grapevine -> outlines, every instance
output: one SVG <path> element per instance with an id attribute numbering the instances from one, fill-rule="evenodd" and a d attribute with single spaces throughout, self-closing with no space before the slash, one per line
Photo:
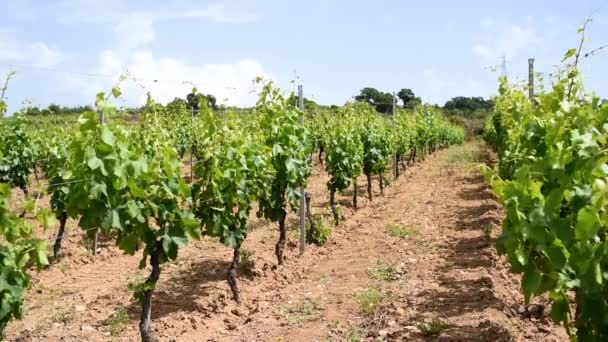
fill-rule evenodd
<path id="1" fill-rule="evenodd" d="M 498 242 L 499 252 L 506 254 L 514 272 L 522 274 L 522 288 L 527 304 L 533 296 L 548 293 L 552 300 L 551 316 L 555 322 L 562 323 L 573 341 L 602 341 L 608 338 L 608 304 L 605 297 L 608 292 L 608 244 L 606 239 L 608 219 L 608 160 L 606 153 L 608 118 L 608 104 L 601 105 L 597 97 L 585 92 L 578 69 L 582 43 L 579 48 L 569 50 L 564 57 L 563 71 L 554 82 L 552 89 L 540 92 L 532 101 L 525 96 L 523 90 L 508 84 L 506 79 L 502 78 L 494 114 L 487 126 L 486 139 L 496 150 L 500 160 L 497 170 L 486 170 L 487 179 L 504 206 L 506 215 L 503 225 L 503 232 Z M 578 31 L 584 35 L 585 26 Z"/>

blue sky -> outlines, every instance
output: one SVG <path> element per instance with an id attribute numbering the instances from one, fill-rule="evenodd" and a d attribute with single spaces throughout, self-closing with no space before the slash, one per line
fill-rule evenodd
<path id="1" fill-rule="evenodd" d="M 269 77 L 288 90 L 292 88 L 290 81 L 297 77 L 304 84 L 305 96 L 324 104 L 342 104 L 364 87 L 371 86 L 386 91 L 396 91 L 404 87 L 410 88 L 425 101 L 442 104 L 453 96 L 491 96 L 497 89 L 497 74 L 489 69 L 500 64 L 501 55 L 506 55 L 508 76 L 513 79 L 524 80 L 527 74 L 527 57 L 535 57 L 537 71 L 549 73 L 567 49 L 578 45 L 576 29 L 590 14 L 595 18 L 588 31 L 587 50 L 608 43 L 608 1 L 422 1 L 290 1 L 251 0 L 213 1 L 178 0 L 174 1 L 96 0 L 2 0 L 0 6 L 0 73 L 5 74 L 11 67 L 18 72 L 8 88 L 10 112 L 17 111 L 24 102 L 44 106 L 52 102 L 69 105 L 92 103 L 96 92 L 109 89 L 121 74 L 129 71 L 139 82 L 125 82 L 123 103 L 127 105 L 141 104 L 148 90 L 162 103 L 183 95 L 195 84 L 201 91 L 214 94 L 223 102 L 238 105 L 250 105 L 255 101 L 250 81 L 257 76 Z M 588 88 L 603 97 L 608 97 L 608 51 L 584 60 L 583 70 Z"/>

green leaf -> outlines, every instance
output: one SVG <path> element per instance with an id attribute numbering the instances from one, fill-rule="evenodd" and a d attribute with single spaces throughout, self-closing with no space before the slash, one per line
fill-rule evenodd
<path id="1" fill-rule="evenodd" d="M 582 208 L 578 213 L 577 217 L 577 221 L 575 229 L 575 236 L 577 240 L 582 241 L 588 240 L 592 238 L 598 231 L 600 226 L 595 213 L 589 208 Z"/>
<path id="2" fill-rule="evenodd" d="M 47 244 L 45 241 L 39 240 L 41 241 L 36 241 L 35 246 L 36 264 L 39 269 L 49 264 L 47 254 L 48 246 L 47 248 Z"/>
<path id="3" fill-rule="evenodd" d="M 114 98 L 116 98 L 120 97 L 122 93 L 119 87 L 117 86 L 116 86 L 112 88 L 112 94 Z"/>
<path id="4" fill-rule="evenodd" d="M 182 219 L 186 235 L 191 239 L 199 240 L 201 237 L 201 229 L 199 221 L 192 217 L 184 217 Z"/>
<path id="5" fill-rule="evenodd" d="M 120 230 L 124 229 L 120 219 L 120 216 L 117 210 L 112 210 L 111 214 L 112 220 L 112 227 L 113 227 Z"/>
<path id="6" fill-rule="evenodd" d="M 115 141 L 115 139 L 114 135 L 110 129 L 106 126 L 103 126 L 101 129 L 101 138 L 104 143 L 108 145 L 113 146 Z"/>
<path id="7" fill-rule="evenodd" d="M 598 285 L 602 285 L 603 281 L 602 271 L 600 263 L 596 261 L 594 264 L 594 271 L 595 281 Z"/>
<path id="8" fill-rule="evenodd" d="M 40 210 L 36 216 L 37 221 L 42 225 L 45 231 L 50 227 L 56 224 L 57 220 L 54 214 L 51 210 L 47 208 L 44 208 Z"/>
<path id="9" fill-rule="evenodd" d="M 95 156 L 92 156 L 87 162 L 87 164 L 91 170 L 95 170 L 103 167 L 103 163 L 101 159 L 100 159 Z"/>
<path id="10" fill-rule="evenodd" d="M 106 197 L 108 197 L 107 191 L 106 184 L 102 183 L 96 183 L 90 190 L 90 195 L 91 195 L 93 199 L 100 199 L 102 194 Z"/>
<path id="11" fill-rule="evenodd" d="M 522 287 L 524 291 L 525 303 L 528 304 L 530 300 L 531 296 L 535 294 L 541 285 L 542 277 L 541 273 L 537 270 L 535 264 L 529 264 L 527 268 L 524 272 L 522 279 Z"/>
<path id="12" fill-rule="evenodd" d="M 566 248 L 560 240 L 556 239 L 551 243 L 551 245 L 546 248 L 545 251 L 554 269 L 560 270 L 564 267 L 566 262 L 568 258 L 568 252 Z"/>
<path id="13" fill-rule="evenodd" d="M 563 62 L 575 55 L 578 49 L 572 48 L 565 53 L 563 58 L 562 61 Z"/>
<path id="14" fill-rule="evenodd" d="M 561 323 L 566 317 L 566 316 L 569 312 L 569 307 L 568 303 L 565 298 L 562 296 L 558 299 L 553 301 L 551 308 L 551 316 L 552 320 L 556 323 Z"/>

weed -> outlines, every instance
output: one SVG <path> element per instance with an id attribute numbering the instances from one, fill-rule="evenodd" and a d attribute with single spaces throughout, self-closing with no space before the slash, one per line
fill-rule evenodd
<path id="1" fill-rule="evenodd" d="M 331 329 L 337 329 L 340 325 L 340 321 L 338 320 L 333 320 L 328 324 L 328 328 Z"/>
<path id="2" fill-rule="evenodd" d="M 254 268 L 254 251 L 247 249 L 242 249 L 240 252 L 240 264 L 241 266 L 245 271 L 250 273 Z"/>
<path id="3" fill-rule="evenodd" d="M 115 336 L 121 333 L 126 327 L 129 321 L 128 313 L 126 309 L 122 308 L 109 316 L 103 323 L 108 326 L 111 336 Z"/>
<path id="4" fill-rule="evenodd" d="M 83 244 L 88 251 L 92 251 L 93 249 L 94 241 L 94 237 L 90 237 L 88 234 L 84 236 L 84 239 Z"/>
<path id="5" fill-rule="evenodd" d="M 360 311 L 368 315 L 372 315 L 378 307 L 383 300 L 383 296 L 379 289 L 373 288 L 367 288 L 356 294 L 356 299 L 359 305 Z"/>
<path id="6" fill-rule="evenodd" d="M 61 312 L 55 312 L 51 319 L 53 323 L 61 323 L 65 325 L 73 319 L 73 313 L 70 311 L 63 311 Z"/>
<path id="7" fill-rule="evenodd" d="M 336 201 L 335 206 L 340 221 L 342 221 L 343 218 L 342 207 L 339 203 L 337 199 Z M 332 209 L 328 199 L 326 206 L 325 205 L 326 212 L 331 213 L 332 213 Z M 314 216 L 316 216 L 315 214 Z M 332 220 L 333 222 L 333 219 Z"/>
<path id="8" fill-rule="evenodd" d="M 69 264 L 65 263 L 63 263 L 59 265 L 59 270 L 60 270 L 62 274 L 66 275 L 70 267 L 69 268 Z"/>
<path id="9" fill-rule="evenodd" d="M 409 226 L 403 226 L 396 223 L 390 223 L 385 226 L 386 233 L 390 236 L 402 238 L 406 238 L 414 236 L 416 234 L 416 230 L 413 227 Z"/>
<path id="10" fill-rule="evenodd" d="M 346 339 L 347 342 L 358 342 L 362 341 L 363 337 L 363 332 L 358 328 L 354 326 L 349 326 L 349 327 L 345 335 Z"/>
<path id="11" fill-rule="evenodd" d="M 471 151 L 460 149 L 453 149 L 448 152 L 445 161 L 450 164 L 462 163 L 463 164 L 479 163 L 483 162 L 483 155 L 478 151 Z"/>
<path id="12" fill-rule="evenodd" d="M 328 225 L 322 215 L 314 215 L 313 219 L 315 227 L 315 230 L 311 232 L 311 226 L 309 221 L 307 221 L 307 228 L 306 226 L 307 231 L 306 235 L 308 243 L 313 243 L 319 246 L 324 245 L 331 235 L 333 230 L 331 226 Z"/>
<path id="13" fill-rule="evenodd" d="M 280 305 L 278 310 L 278 314 L 291 323 L 295 323 L 299 324 L 307 322 L 315 321 L 319 316 L 320 312 L 322 308 L 320 304 L 310 299 L 306 299 L 292 306 L 284 305 Z"/>
<path id="14" fill-rule="evenodd" d="M 489 244 L 492 240 L 492 238 L 493 226 L 490 224 L 485 224 L 482 228 L 484 240 Z"/>
<path id="15" fill-rule="evenodd" d="M 380 264 L 375 268 L 368 270 L 368 276 L 374 279 L 378 280 L 389 281 L 393 281 L 398 279 L 397 272 L 395 268 L 389 265 L 384 265 Z"/>
<path id="16" fill-rule="evenodd" d="M 448 322 L 442 320 L 436 319 L 431 320 L 433 321 L 427 322 L 421 321 L 416 323 L 416 326 L 421 332 L 424 336 L 434 336 L 440 334 L 451 326 Z"/>

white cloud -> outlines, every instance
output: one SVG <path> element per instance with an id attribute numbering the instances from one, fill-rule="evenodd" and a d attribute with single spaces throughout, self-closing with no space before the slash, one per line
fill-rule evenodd
<path id="1" fill-rule="evenodd" d="M 523 24 L 507 24 L 499 22 L 490 17 L 482 18 L 480 25 L 482 32 L 477 34 L 476 41 L 472 48 L 473 53 L 478 57 L 485 66 L 495 66 L 500 63 L 500 59 L 504 54 L 509 59 L 518 58 L 521 52 L 534 46 L 541 42 L 538 31 L 531 21 Z"/>
<path id="2" fill-rule="evenodd" d="M 123 0 L 110 0 L 111 3 L 100 6 L 98 1 L 86 0 L 64 0 L 62 4 L 65 18 L 61 20 L 67 23 L 70 18 L 73 22 L 99 25 L 110 29 L 114 36 L 113 43 L 100 54 L 97 67 L 93 73 L 112 76 L 93 79 L 76 75 L 62 75 L 57 83 L 61 85 L 58 91 L 65 93 L 76 93 L 82 95 L 86 101 L 92 100 L 97 92 L 109 89 L 118 78 L 127 72 L 134 77 L 137 81 L 128 81 L 123 85 L 124 103 L 130 106 L 144 104 L 147 91 L 151 92 L 156 101 L 166 103 L 177 97 L 183 97 L 192 89 L 193 83 L 201 92 L 214 94 L 219 102 L 239 106 L 252 105 L 255 101 L 255 97 L 251 95 L 252 81 L 257 76 L 269 77 L 257 61 L 245 58 L 234 62 L 218 64 L 193 64 L 181 58 L 156 56 L 146 47 L 156 39 L 155 24 L 163 21 L 204 19 L 212 22 L 233 24 L 254 22 L 260 17 L 256 14 L 250 13 L 243 15 L 231 13 L 222 4 L 202 6 L 194 3 L 187 8 L 173 5 L 160 9 L 135 11 L 128 8 L 128 3 Z"/>
<path id="3" fill-rule="evenodd" d="M 258 13 L 235 13 L 243 11 L 234 9 L 227 10 L 223 4 L 212 4 L 202 7 L 194 2 L 187 7 L 174 5 L 150 10 L 133 10 L 128 7 L 128 3 L 124 0 L 109 0 L 102 2 L 91 0 L 64 0 L 61 4 L 61 11 L 58 20 L 65 24 L 95 24 L 111 30 L 114 35 L 114 47 L 118 50 L 126 50 L 140 48 L 154 41 L 156 37 L 154 26 L 159 22 L 177 20 L 187 20 L 204 19 L 215 23 L 230 24 L 239 24 L 256 22 L 260 17 Z"/>
<path id="4" fill-rule="evenodd" d="M 255 22 L 259 19 L 259 15 L 255 13 L 235 15 L 227 14 L 224 6 L 219 4 L 214 5 L 210 5 L 203 9 L 192 9 L 180 11 L 164 12 L 158 12 L 157 17 L 161 19 L 197 18 L 206 18 L 218 23 L 248 23 Z"/>
<path id="5" fill-rule="evenodd" d="M 119 50 L 120 49 L 137 48 L 152 42 L 155 38 L 154 23 L 154 19 L 152 16 L 142 13 L 133 13 L 122 17 L 114 27 L 114 31 Z"/>
<path id="6" fill-rule="evenodd" d="M 58 49 L 50 46 L 43 42 L 25 42 L 19 41 L 12 35 L 6 32 L 0 32 L 0 61 L 4 64 L 14 64 L 25 65 L 44 68 L 52 67 L 60 63 L 64 58 L 63 53 Z"/>
<path id="7" fill-rule="evenodd" d="M 144 50 L 134 52 L 127 57 L 120 56 L 111 50 L 106 50 L 100 55 L 98 70 L 99 74 L 108 75 L 115 75 L 116 77 L 100 77 L 94 80 L 73 75 L 62 76 L 60 91 L 66 93 L 76 92 L 91 102 L 97 92 L 110 89 L 119 77 L 127 71 L 135 80 L 128 80 L 121 86 L 124 94 L 122 100 L 126 106 L 137 106 L 145 103 L 146 93 L 150 92 L 156 101 L 164 104 L 172 100 L 176 97 L 184 97 L 195 85 L 200 92 L 214 94 L 220 103 L 239 106 L 249 106 L 255 103 L 256 95 L 252 93 L 252 81 L 258 76 L 272 78 L 257 61 L 250 59 L 243 59 L 232 63 L 191 65 L 186 61 L 174 58 L 157 58 L 151 52 Z"/>

